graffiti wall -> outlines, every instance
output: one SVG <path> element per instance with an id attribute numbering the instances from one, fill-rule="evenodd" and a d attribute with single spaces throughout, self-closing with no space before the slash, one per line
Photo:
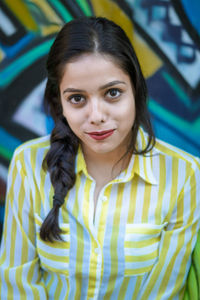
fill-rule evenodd
<path id="1" fill-rule="evenodd" d="M 0 4 L 0 224 L 2 224 L 4 212 L 4 202 L 6 190 L 6 182 L 8 166 L 14 150 L 18 145 L 25 141 L 49 133 L 52 127 L 52 121 L 45 116 L 42 105 L 44 88 L 46 79 L 45 64 L 46 56 L 57 32 L 63 24 L 74 18 L 85 15 L 105 16 L 116 22 L 125 29 L 135 48 L 144 72 L 149 90 L 149 109 L 151 114 L 156 136 L 193 154 L 200 156 L 200 17 L 200 5 L 198 0 L 161 0 L 70 0 L 2 0 Z"/>

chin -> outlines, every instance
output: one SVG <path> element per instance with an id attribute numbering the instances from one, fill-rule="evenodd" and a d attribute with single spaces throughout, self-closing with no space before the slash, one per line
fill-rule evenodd
<path id="1" fill-rule="evenodd" d="M 95 147 L 91 148 L 92 151 L 98 154 L 107 154 L 115 151 L 117 148 L 106 147 L 102 145 L 102 147 Z"/>

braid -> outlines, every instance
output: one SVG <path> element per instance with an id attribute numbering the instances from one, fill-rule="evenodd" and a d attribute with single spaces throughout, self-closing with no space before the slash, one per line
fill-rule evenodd
<path id="1" fill-rule="evenodd" d="M 73 186 L 75 182 L 76 177 L 74 167 L 75 163 L 75 159 L 78 147 L 78 139 L 71 130 L 66 121 L 64 117 L 56 121 L 55 126 L 51 134 L 51 146 L 43 162 L 43 168 L 48 170 L 50 174 L 51 181 L 54 188 L 53 207 L 45 219 L 41 227 L 40 232 L 40 237 L 45 241 L 53 241 L 53 239 L 62 240 L 60 235 L 62 231 L 59 227 L 58 221 L 59 209 L 64 202 L 64 199 L 67 193 Z"/>

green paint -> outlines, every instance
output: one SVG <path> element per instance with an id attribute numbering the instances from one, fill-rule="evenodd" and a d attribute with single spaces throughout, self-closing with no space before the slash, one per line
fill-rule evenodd
<path id="1" fill-rule="evenodd" d="M 189 99 L 182 89 L 168 73 L 163 71 L 162 74 L 164 78 L 172 88 L 178 97 L 179 98 L 181 99 L 186 106 L 190 106 L 190 104 L 191 104 Z"/>
<path id="2" fill-rule="evenodd" d="M 187 108 L 191 111 L 196 111 L 200 106 L 200 102 L 198 101 L 197 101 L 194 103 L 192 103 L 190 99 L 181 87 L 167 72 L 163 71 L 162 74 L 163 77 L 171 87 L 177 96 L 179 100 L 181 100 Z"/>
<path id="3" fill-rule="evenodd" d="M 63 4 L 61 3 L 57 0 L 49 0 L 49 1 L 52 5 L 53 6 L 55 7 L 58 12 L 64 20 L 66 22 L 68 22 L 73 19 L 72 15 L 69 13 L 65 7 L 66 6 L 61 5 Z"/>
<path id="4" fill-rule="evenodd" d="M 182 132 L 184 131 L 185 134 L 194 135 L 192 136 L 197 135 L 197 137 L 199 137 L 200 127 L 200 116 L 198 119 L 191 123 L 186 122 L 184 119 L 180 118 L 167 110 L 161 106 L 152 99 L 149 99 L 148 107 L 149 107 L 150 112 L 151 112 L 156 115 L 157 115 L 162 118 L 165 122 L 169 124 L 173 127 L 176 126 L 177 129 Z"/>
<path id="5" fill-rule="evenodd" d="M 163 140 L 168 143 L 173 145 L 184 150 L 189 153 L 194 154 L 192 155 L 199 156 L 200 154 L 200 152 L 198 142 L 194 144 L 189 142 L 188 143 L 188 138 L 192 139 L 195 142 L 197 139 L 192 136 L 193 135 L 187 134 L 188 135 L 184 134 L 185 135 L 180 134 L 172 128 L 167 126 L 167 125 L 160 120 L 156 119 L 153 123 L 153 127 L 157 138 Z"/>
<path id="6" fill-rule="evenodd" d="M 82 10 L 86 16 L 91 16 L 92 14 L 92 12 L 87 2 L 88 1 L 82 0 L 76 0 L 76 1 L 79 5 Z"/>
<path id="7" fill-rule="evenodd" d="M 10 160 L 12 158 L 13 152 L 8 150 L 2 146 L 0 144 L 0 155 L 6 159 Z"/>
<path id="8" fill-rule="evenodd" d="M 13 81 L 22 71 L 32 64 L 41 57 L 47 54 L 54 40 L 55 39 L 51 39 L 36 47 L 32 49 L 27 53 L 26 53 L 17 59 L 0 73 L 0 87 L 7 85 Z"/>

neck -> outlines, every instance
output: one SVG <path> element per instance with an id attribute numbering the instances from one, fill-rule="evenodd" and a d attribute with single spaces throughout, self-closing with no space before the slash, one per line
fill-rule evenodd
<path id="1" fill-rule="evenodd" d="M 83 148 L 83 152 L 87 168 L 89 174 L 93 177 L 97 184 L 102 185 L 106 184 L 107 183 L 117 177 L 123 170 L 127 168 L 129 162 L 131 157 L 131 153 L 126 154 L 124 158 L 123 155 L 127 152 L 124 150 L 125 151 L 120 151 L 120 153 L 112 153 L 98 154 L 91 151 L 84 151 L 84 149 Z"/>

